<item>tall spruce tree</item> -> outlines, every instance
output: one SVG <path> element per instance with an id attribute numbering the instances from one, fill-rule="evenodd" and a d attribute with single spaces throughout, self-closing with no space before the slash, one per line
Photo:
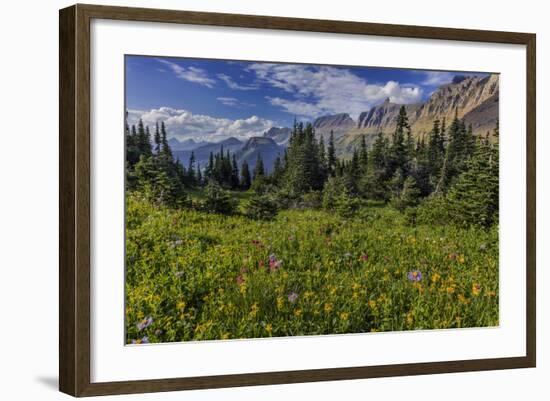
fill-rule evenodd
<path id="1" fill-rule="evenodd" d="M 235 189 L 239 187 L 240 184 L 239 179 L 239 171 L 236 156 L 234 153 L 232 157 L 231 172 L 231 188 Z"/>
<path id="2" fill-rule="evenodd" d="M 260 153 L 258 153 L 258 154 L 255 167 L 253 173 L 253 180 L 257 180 L 265 177 L 265 170 L 263 160 Z"/>
<path id="3" fill-rule="evenodd" d="M 327 154 L 327 163 L 328 171 L 330 175 L 334 175 L 334 171 L 336 164 L 337 159 L 336 158 L 336 154 L 334 140 L 334 134 L 332 130 L 331 129 L 330 134 L 328 147 Z"/>
<path id="4" fill-rule="evenodd" d="M 403 179 L 408 176 L 410 167 L 409 168 L 408 150 L 406 141 L 406 137 L 409 135 L 410 127 L 407 116 L 405 106 L 401 106 L 397 117 L 396 128 L 392 136 L 392 141 L 390 149 L 389 160 L 391 175 L 394 175 L 397 170 L 400 169 Z"/>
<path id="5" fill-rule="evenodd" d="M 451 187 L 447 195 L 449 209 L 453 220 L 466 225 L 475 225 L 488 226 L 494 223 L 498 220 L 499 192 L 498 169 L 498 159 L 495 161 L 496 154 L 492 146 L 479 141 L 476 146 L 474 154 L 467 162 L 467 169 L 459 175 L 455 183 Z"/>
<path id="6" fill-rule="evenodd" d="M 241 178 L 240 182 L 241 186 L 242 189 L 247 190 L 251 187 L 251 176 L 249 168 L 249 166 L 246 160 L 244 160 L 241 167 Z"/>
<path id="7" fill-rule="evenodd" d="M 359 155 L 359 164 L 360 170 L 362 175 L 366 174 L 368 167 L 368 152 L 366 142 L 365 135 L 361 135 L 361 141 Z"/>
<path id="8" fill-rule="evenodd" d="M 196 169 L 195 162 L 195 156 L 194 151 L 191 151 L 191 153 L 187 170 L 187 181 L 188 185 L 193 186 L 197 185 L 196 179 L 196 175 L 195 167 Z"/>
<path id="9" fill-rule="evenodd" d="M 155 147 L 154 149 L 156 154 L 157 154 L 160 152 L 161 146 L 161 137 L 158 122 L 158 120 L 155 125 L 154 143 Z"/>

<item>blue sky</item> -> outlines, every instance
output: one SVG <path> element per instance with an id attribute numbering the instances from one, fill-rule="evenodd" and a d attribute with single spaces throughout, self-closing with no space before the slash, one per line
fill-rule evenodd
<path id="1" fill-rule="evenodd" d="M 389 98 L 394 103 L 414 103 L 425 101 L 440 85 L 450 82 L 454 76 L 465 73 L 385 68 L 271 63 L 142 56 L 126 56 L 126 107 L 129 111 L 129 122 L 134 123 L 140 116 L 145 123 L 151 125 L 160 120 L 165 121 L 169 135 L 182 139 L 190 138 L 215 141 L 232 136 L 242 139 L 261 134 L 272 126 L 291 126 L 293 119 L 311 121 L 319 116 L 346 112 L 356 119 L 360 113 Z"/>

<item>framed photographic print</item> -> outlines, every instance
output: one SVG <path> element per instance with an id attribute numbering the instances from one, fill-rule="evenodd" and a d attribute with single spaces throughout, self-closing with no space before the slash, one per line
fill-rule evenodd
<path id="1" fill-rule="evenodd" d="M 535 367 L 535 34 L 82 5 L 60 10 L 60 391 L 76 396 L 147 392 Z"/>

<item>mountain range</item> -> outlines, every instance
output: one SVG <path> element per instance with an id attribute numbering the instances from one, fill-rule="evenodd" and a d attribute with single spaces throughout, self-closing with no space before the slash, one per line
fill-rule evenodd
<path id="1" fill-rule="evenodd" d="M 173 150 L 174 157 L 187 167 L 192 153 L 194 154 L 196 164 L 203 168 L 208 164 L 211 153 L 216 154 L 223 150 L 224 156 L 228 150 L 231 156 L 235 154 L 239 168 L 241 167 L 242 163 L 246 160 L 252 172 L 260 155 L 268 172 L 272 171 L 273 165 L 277 156 L 283 157 L 286 142 L 280 145 L 273 139 L 267 136 L 261 137 L 251 137 L 245 143 L 236 138 L 232 137 L 216 143 L 204 143 L 192 149 L 182 150 Z M 288 130 L 290 135 L 290 128 Z"/>
<path id="2" fill-rule="evenodd" d="M 421 137 L 430 131 L 435 119 L 446 119 L 448 126 L 456 114 L 468 125 L 471 125 L 475 135 L 484 135 L 495 128 L 499 115 L 499 77 L 496 73 L 485 76 L 467 76 L 457 75 L 450 83 L 440 86 L 424 103 L 404 104 L 414 137 Z M 359 145 L 361 137 L 365 136 L 367 144 L 371 144 L 378 133 L 382 132 L 388 135 L 394 131 L 398 114 L 402 104 L 392 103 L 388 97 L 385 101 L 360 114 L 356 122 L 348 113 L 321 116 L 312 122 L 317 138 L 323 137 L 327 144 L 331 130 L 334 136 L 337 155 L 341 157 L 349 157 L 355 148 Z M 255 166 L 258 155 L 261 155 L 267 170 L 271 171 L 277 155 L 282 156 L 289 142 L 291 129 L 287 127 L 272 127 L 261 136 L 250 137 L 245 143 L 233 137 L 217 143 L 199 142 L 189 139 L 181 142 L 174 138 L 170 139 L 170 144 L 176 156 L 186 167 L 192 150 L 197 161 L 203 168 L 208 162 L 210 152 L 218 153 L 223 145 L 224 150 L 236 155 L 240 167 L 243 161 L 247 161 L 252 170 Z"/>

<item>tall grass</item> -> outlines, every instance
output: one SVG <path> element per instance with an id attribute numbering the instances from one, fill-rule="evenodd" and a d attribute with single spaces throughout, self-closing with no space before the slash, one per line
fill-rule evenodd
<path id="1" fill-rule="evenodd" d="M 345 218 L 319 210 L 289 210 L 280 212 L 274 221 L 255 221 L 242 216 L 222 216 L 188 209 L 176 210 L 154 207 L 130 194 L 127 201 L 126 248 L 126 321 L 127 342 L 172 342 L 176 341 L 263 337 L 492 326 L 498 325 L 498 227 L 488 230 L 447 226 L 409 225 L 403 215 L 389 207 L 365 206 L 353 217 Z"/>

